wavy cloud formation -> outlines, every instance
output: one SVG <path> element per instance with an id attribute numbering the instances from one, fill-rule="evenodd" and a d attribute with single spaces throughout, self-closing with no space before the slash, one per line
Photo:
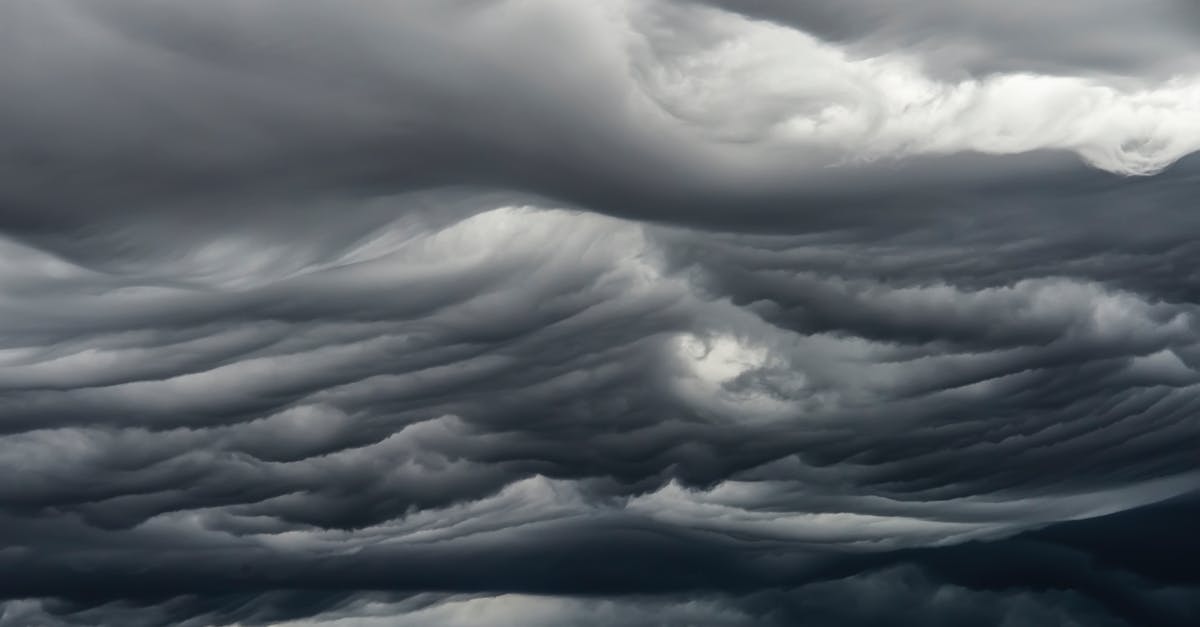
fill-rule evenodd
<path id="1" fill-rule="evenodd" d="M 0 252 L 0 571 L 22 574 L 0 581 L 0 625 L 666 625 L 671 624 L 1194 625 L 1200 581 L 1177 557 L 1195 548 L 1200 391 L 1200 295 L 1193 285 L 1200 217 L 1191 207 L 1200 137 L 1200 56 L 1180 25 L 1190 7 L 1165 0 L 1028 6 L 1033 35 L 989 3 L 926 0 L 901 13 L 883 4 L 619 0 L 585 5 L 561 0 L 205 3 L 61 0 L 5 3 L 0 20 L 0 86 Z M 1056 28 L 1053 41 L 1036 34 L 1085 18 L 1096 30 Z M 1103 46 L 1096 37 L 1122 28 L 1130 39 Z"/>

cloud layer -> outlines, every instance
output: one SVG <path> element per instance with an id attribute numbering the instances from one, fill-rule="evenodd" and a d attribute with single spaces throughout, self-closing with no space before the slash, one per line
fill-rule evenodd
<path id="1" fill-rule="evenodd" d="M 41 0 L 0 6 L 0 90 L 0 275 L 0 571 L 0 624 L 603 625 L 877 624 L 882 620 L 935 625 L 1185 625 L 1194 623 L 1199 582 L 1170 557 L 1192 546 L 1200 421 L 1200 309 L 1192 275 L 1200 257 L 1191 202 L 1200 141 L 1200 67 L 1186 3 L 1072 2 L 1002 12 L 988 3 L 923 1 L 901 12 L 877 2 L 810 3 L 629 0 L 583 4 L 563 0 L 207 3 Z"/>

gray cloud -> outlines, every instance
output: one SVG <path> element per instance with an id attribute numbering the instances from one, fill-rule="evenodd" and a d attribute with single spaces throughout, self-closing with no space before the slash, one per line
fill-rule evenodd
<path id="1" fill-rule="evenodd" d="M 0 570 L 23 574 L 0 583 L 0 624 L 795 624 L 973 624 L 1186 625 L 1195 621 L 1195 575 L 1171 566 L 1193 524 L 1200 354 L 1191 197 L 1200 142 L 1194 50 L 1175 3 L 1074 3 L 1005 11 L 977 3 L 920 2 L 901 14 L 868 1 L 820 5 L 624 0 L 585 6 L 567 2 L 235 3 L 61 2 L 0 6 L 0 90 L 0 272 Z"/>

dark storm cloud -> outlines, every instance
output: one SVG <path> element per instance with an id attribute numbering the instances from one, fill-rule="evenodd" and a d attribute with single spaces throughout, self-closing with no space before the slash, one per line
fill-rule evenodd
<path id="1" fill-rule="evenodd" d="M 1191 625 L 1197 615 L 1195 572 L 1176 558 L 1195 543 L 1186 528 L 1195 515 L 1194 502 L 1183 501 L 1104 518 L 1065 524 L 996 543 L 969 544 L 889 558 L 860 574 L 805 581 L 787 578 L 778 571 L 770 582 L 746 581 L 742 570 L 732 572 L 723 592 L 668 593 L 651 597 L 626 594 L 602 600 L 586 597 L 527 595 L 363 594 L 351 595 L 335 592 L 236 594 L 182 597 L 166 601 L 87 602 L 83 601 L 11 602 L 5 606 L 4 624 L 27 624 L 37 619 L 72 624 L 210 624 L 237 621 L 241 624 L 278 624 L 291 618 L 307 617 L 300 624 L 337 624 L 338 619 L 360 625 L 452 625 L 477 623 L 484 615 L 489 625 L 653 625 L 678 624 L 749 625 L 872 625 L 895 621 L 907 624 L 958 625 Z M 1155 533 L 1150 537 L 1125 533 L 1131 526 Z M 663 577 L 660 562 L 645 565 Z"/>
<path id="2" fill-rule="evenodd" d="M 901 14 L 871 3 L 535 2 L 62 2 L 0 5 L 0 118 L 0 571 L 22 574 L 0 582 L 1 624 L 254 624 L 343 619 L 350 624 L 874 624 L 897 617 L 915 624 L 1186 625 L 1195 614 L 1195 580 L 1164 557 L 1188 547 L 1195 501 L 1171 499 L 1196 491 L 1200 362 L 1192 197 L 1200 145 L 1194 47 L 1170 3 L 1030 6 L 1025 24 L 980 3 L 919 2 Z M 1042 32 L 1060 21 L 1080 26 L 1054 38 Z M 1098 41 L 1121 25 L 1127 37 L 1106 48 Z"/>
<path id="3" fill-rule="evenodd" d="M 361 229 L 384 218 L 361 205 L 369 199 L 433 185 L 495 186 L 553 197 L 608 213 L 733 224 L 728 206 L 745 218 L 820 213 L 832 201 L 844 211 L 865 191 L 869 205 L 902 192 L 895 206 L 920 206 L 965 177 L 1002 180 L 1031 169 L 1020 162 L 937 158 L 963 150 L 1005 154 L 1043 149 L 1073 150 L 1113 171 L 1155 171 L 1196 147 L 1191 84 L 1151 83 L 1151 93 L 1050 77 L 1014 75 L 979 84 L 932 80 L 899 58 L 863 62 L 793 31 L 687 3 L 615 2 L 586 7 L 550 0 L 531 3 L 428 2 L 331 4 L 321 2 L 207 3 L 195 6 L 116 0 L 107 2 L 14 2 L 5 4 L 4 66 L 0 71 L 4 92 L 2 221 L 6 228 L 54 242 L 69 234 L 108 242 L 107 253 L 157 238 L 235 223 L 262 236 Z M 931 154 L 929 163 L 813 169 L 831 162 L 914 152 Z M 997 10 L 929 5 L 918 16 L 979 12 L 983 22 Z M 344 223 L 306 216 L 343 213 L 350 206 L 359 217 Z M 1179 23 L 1139 8 L 1138 19 L 1154 25 Z M 143 229 L 164 221 L 153 234 L 121 236 L 135 223 Z M 1070 37 L 1038 37 L 1038 41 L 1076 41 Z"/>

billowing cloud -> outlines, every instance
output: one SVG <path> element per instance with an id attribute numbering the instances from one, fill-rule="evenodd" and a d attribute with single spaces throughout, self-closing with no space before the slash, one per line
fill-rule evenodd
<path id="1" fill-rule="evenodd" d="M 1193 279 L 1200 219 L 1190 206 L 1200 139 L 1200 62 L 1180 3 L 1074 2 L 1001 11 L 989 3 L 922 1 L 902 11 L 882 3 L 468 1 L 203 3 L 53 0 L 0 7 L 0 113 L 0 571 L 0 624 L 658 625 L 855 624 L 1192 625 L 1198 581 L 1170 557 L 1192 546 L 1200 435 L 1200 311 Z"/>

